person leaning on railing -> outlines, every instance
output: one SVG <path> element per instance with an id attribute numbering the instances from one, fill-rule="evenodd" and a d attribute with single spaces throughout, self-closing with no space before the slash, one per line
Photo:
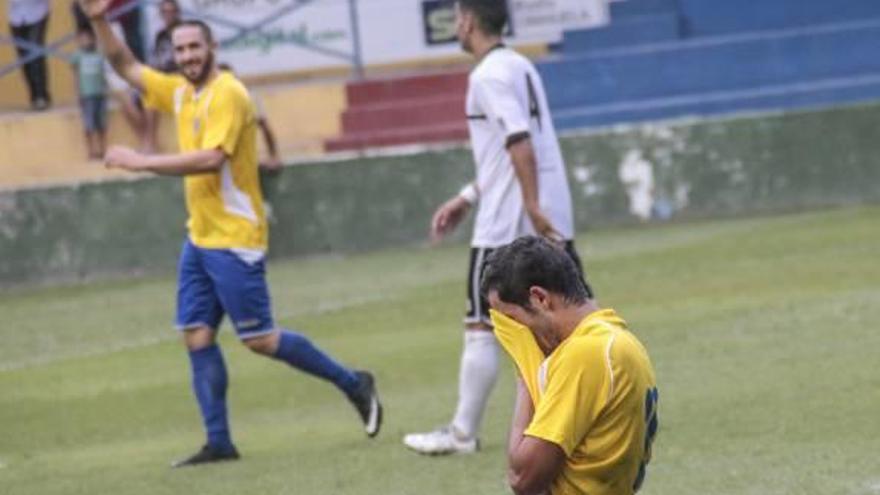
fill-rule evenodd
<path id="1" fill-rule="evenodd" d="M 31 55 L 34 44 L 42 47 L 45 42 L 46 30 L 49 17 L 49 0 L 9 0 L 8 13 L 11 34 L 14 37 L 19 60 L 27 59 Z M 46 110 L 51 104 L 51 100 L 48 90 L 48 77 L 45 56 L 41 55 L 24 64 L 22 68 L 29 92 L 31 107 L 35 110 Z"/>

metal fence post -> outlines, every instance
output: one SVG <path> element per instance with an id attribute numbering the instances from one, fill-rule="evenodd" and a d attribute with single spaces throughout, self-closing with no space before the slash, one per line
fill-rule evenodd
<path id="1" fill-rule="evenodd" d="M 352 41 L 353 55 L 352 60 L 356 79 L 360 80 L 364 79 L 364 72 L 362 52 L 359 23 L 359 16 L 357 8 L 358 0 L 348 0 L 349 4 L 350 21 L 351 25 Z"/>

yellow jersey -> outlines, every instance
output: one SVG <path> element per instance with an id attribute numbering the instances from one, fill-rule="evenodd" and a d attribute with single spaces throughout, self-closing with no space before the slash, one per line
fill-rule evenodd
<path id="1" fill-rule="evenodd" d="M 198 247 L 214 249 L 242 249 L 266 251 L 268 234 L 258 171 L 257 124 L 254 106 L 245 87 L 229 72 L 223 71 L 198 92 L 183 76 L 162 73 L 145 66 L 142 73 L 146 105 L 157 110 L 175 115 L 179 148 L 180 152 L 213 149 L 220 149 L 228 158 L 219 171 L 184 176 L 185 197 L 188 216 L 187 227 L 191 242 Z"/>
<path id="2" fill-rule="evenodd" d="M 524 434 L 557 444 L 566 454 L 566 465 L 551 487 L 552 495 L 621 495 L 635 493 L 644 479 L 646 464 L 650 461 L 652 441 L 658 427 L 657 406 L 658 396 L 653 368 L 645 348 L 627 328 L 625 323 L 611 308 L 591 313 L 578 326 L 549 356 L 545 357 L 529 329 L 508 317 L 493 310 L 491 315 L 498 340 L 513 359 L 531 395 L 535 413 Z"/>

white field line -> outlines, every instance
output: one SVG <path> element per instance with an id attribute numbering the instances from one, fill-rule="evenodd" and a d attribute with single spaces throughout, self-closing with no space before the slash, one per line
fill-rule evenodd
<path id="1" fill-rule="evenodd" d="M 5 372 L 40 366 L 66 360 L 107 355 L 122 351 L 150 346 L 179 339 L 178 333 L 170 325 L 167 333 L 142 338 L 67 354 L 44 355 L 9 363 L 0 363 L 0 372 Z M 377 302 L 386 299 L 392 299 L 400 295 L 397 293 L 385 293 L 366 296 L 353 297 L 342 301 L 329 301 L 312 306 L 306 310 L 292 310 L 284 312 L 279 312 L 274 315 L 275 321 L 310 315 L 319 315 L 336 311 L 350 307 Z M 415 287 L 406 287 L 411 290 Z"/>

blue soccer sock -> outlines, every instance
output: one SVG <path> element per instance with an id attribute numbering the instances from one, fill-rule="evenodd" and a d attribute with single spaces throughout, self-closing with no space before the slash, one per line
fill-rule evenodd
<path id="1" fill-rule="evenodd" d="M 296 368 L 313 375 L 327 380 L 333 383 L 346 394 L 351 395 L 357 390 L 359 380 L 353 371 L 339 364 L 326 354 L 317 348 L 304 336 L 298 333 L 287 330 L 281 330 L 278 347 L 273 358 L 283 361 Z"/>
<path id="2" fill-rule="evenodd" d="M 215 344 L 204 348 L 189 352 L 192 374 L 192 387 L 198 403 L 207 435 L 207 442 L 211 447 L 221 450 L 227 450 L 233 447 L 229 430 L 226 403 L 226 394 L 228 383 L 226 367 L 220 347 Z"/>

